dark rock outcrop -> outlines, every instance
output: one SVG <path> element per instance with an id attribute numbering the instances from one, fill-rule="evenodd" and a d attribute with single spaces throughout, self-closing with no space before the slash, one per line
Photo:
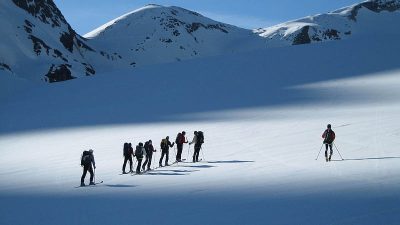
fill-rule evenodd
<path id="1" fill-rule="evenodd" d="M 388 0 L 384 1 L 380 0 L 371 0 L 373 1 L 364 2 L 359 4 L 354 7 L 353 8 L 350 13 L 349 18 L 350 19 L 354 21 L 357 21 L 357 16 L 359 12 L 360 9 L 365 8 L 366 8 L 374 12 L 379 13 L 383 11 L 393 12 L 399 10 L 400 8 L 400 1 L 398 0 Z"/>
<path id="2" fill-rule="evenodd" d="M 304 26 L 300 31 L 295 37 L 293 41 L 293 45 L 307 44 L 312 42 L 311 41 L 311 40 L 308 33 L 310 26 Z"/>
<path id="3" fill-rule="evenodd" d="M 47 81 L 50 83 L 64 81 L 73 79 L 76 77 L 73 77 L 71 72 L 69 68 L 72 66 L 68 64 L 64 64 L 57 66 L 56 66 L 53 64 L 50 68 L 48 72 L 45 76 L 47 77 L 46 81 Z"/>

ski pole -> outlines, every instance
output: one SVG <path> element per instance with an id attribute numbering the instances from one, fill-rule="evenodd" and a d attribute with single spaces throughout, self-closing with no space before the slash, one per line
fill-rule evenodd
<path id="1" fill-rule="evenodd" d="M 316 159 L 314 160 L 318 160 L 318 158 L 322 149 L 322 148 L 324 144 L 323 142 L 322 144 Z"/>
<path id="2" fill-rule="evenodd" d="M 333 144 L 340 156 L 342 160 L 344 160 L 339 151 L 334 142 Z"/>
<path id="3" fill-rule="evenodd" d="M 176 147 L 176 143 L 175 142 L 174 149 L 175 159 L 177 156 Z M 176 159 L 176 161 L 177 161 L 177 160 Z"/>
<path id="4" fill-rule="evenodd" d="M 155 166 L 155 160 L 156 156 L 155 158 L 156 154 L 157 153 L 153 152 L 153 157 L 152 155 L 153 159 L 152 158 L 153 162 L 153 169 L 155 168 L 154 164 Z"/>
<path id="5" fill-rule="evenodd" d="M 188 149 L 188 153 L 186 159 L 188 160 L 189 159 L 190 149 L 190 145 L 189 143 Z"/>

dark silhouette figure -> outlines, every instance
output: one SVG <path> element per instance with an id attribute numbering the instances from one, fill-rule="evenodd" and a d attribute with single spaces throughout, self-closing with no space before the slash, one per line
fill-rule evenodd
<path id="1" fill-rule="evenodd" d="M 147 170 L 150 170 L 151 164 L 152 162 L 153 152 L 157 152 L 156 151 L 153 146 L 151 140 L 149 140 L 149 141 L 145 143 L 144 147 L 146 154 L 146 158 L 143 164 L 142 169 L 143 170 L 145 170 L 147 165 Z"/>
<path id="2" fill-rule="evenodd" d="M 139 174 L 142 172 L 140 171 L 142 162 L 145 152 L 143 145 L 144 144 L 140 142 L 136 147 L 135 154 L 138 164 L 136 169 L 136 173 Z"/>
<path id="3" fill-rule="evenodd" d="M 96 169 L 94 157 L 92 148 L 88 151 L 84 151 L 81 157 L 81 165 L 83 168 L 83 173 L 81 177 L 81 186 L 85 186 L 85 185 L 84 181 L 87 173 L 89 170 L 90 176 L 90 181 L 89 185 L 95 185 L 95 183 L 93 181 L 94 175 L 93 168 L 95 169 Z M 93 163 L 93 167 L 92 166 Z"/>
<path id="4" fill-rule="evenodd" d="M 169 148 L 174 146 L 175 143 L 173 142 L 172 144 L 169 140 L 169 136 L 168 136 L 164 139 L 162 139 L 160 146 L 162 151 L 160 161 L 159 159 L 159 164 L 160 168 L 162 165 L 162 161 L 164 157 L 165 155 L 166 157 L 165 162 L 165 166 L 168 166 L 169 154 Z"/>
<path id="5" fill-rule="evenodd" d="M 126 174 L 126 172 L 125 170 L 127 161 L 129 161 L 130 171 L 128 172 L 132 173 L 133 172 L 132 168 L 133 160 L 132 162 L 133 153 L 133 149 L 131 145 L 131 143 L 124 143 L 123 151 L 124 161 L 122 169 L 122 173 L 125 174 Z"/>
<path id="6" fill-rule="evenodd" d="M 185 137 L 186 132 L 184 131 L 181 132 L 183 133 L 178 133 L 177 137 L 175 142 L 177 146 L 177 151 L 176 160 L 177 162 L 181 162 L 182 160 L 181 156 L 182 158 L 183 145 L 184 143 L 188 143 L 188 142 Z"/>
<path id="7" fill-rule="evenodd" d="M 199 153 L 201 149 L 202 144 L 204 143 L 204 139 L 203 132 L 199 131 L 194 131 L 194 135 L 193 139 L 189 144 L 189 145 L 193 144 L 195 145 L 194 147 L 193 162 L 199 162 Z"/>
<path id="8" fill-rule="evenodd" d="M 325 151 L 326 162 L 331 161 L 331 158 L 333 154 L 332 144 L 335 139 L 335 133 L 331 128 L 331 124 L 329 124 L 328 123 L 327 128 L 322 135 L 322 138 L 324 138 L 324 140 L 323 142 L 325 145 L 326 150 Z M 330 149 L 330 153 L 328 156 L 328 146 Z"/>

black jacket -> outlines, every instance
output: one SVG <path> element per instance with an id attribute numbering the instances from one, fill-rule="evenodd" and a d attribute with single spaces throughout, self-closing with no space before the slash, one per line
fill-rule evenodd
<path id="1" fill-rule="evenodd" d="M 173 144 L 168 140 L 167 139 L 163 139 L 160 145 L 160 146 L 163 152 L 164 151 L 168 151 L 169 149 L 169 147 L 173 147 L 175 145 Z"/>

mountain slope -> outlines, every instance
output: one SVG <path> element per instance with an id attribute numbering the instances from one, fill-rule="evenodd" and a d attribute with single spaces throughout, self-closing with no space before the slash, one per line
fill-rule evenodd
<path id="1" fill-rule="evenodd" d="M 0 1 L 0 27 L 2 31 L 0 38 L 0 72 L 27 79 L 34 80 L 42 80 L 48 82 L 62 81 L 72 79 L 76 77 L 95 74 L 95 70 L 89 62 L 85 59 L 85 55 L 91 53 L 95 54 L 95 50 L 87 44 L 85 40 L 76 33 L 70 26 L 52 0 L 12 0 L 12 1 Z"/>
<path id="2" fill-rule="evenodd" d="M 145 65 L 152 65 L 204 57 L 263 49 L 268 47 L 294 45 L 352 38 L 359 39 L 367 38 L 371 36 L 388 36 L 397 35 L 400 31 L 392 26 L 400 21 L 400 0 L 371 0 L 332 12 L 289 22 L 268 28 L 252 31 L 211 20 L 195 12 L 177 7 L 165 7 L 157 5 L 148 5 L 118 18 L 85 35 L 88 40 L 78 35 L 70 26 L 52 0 L 15 0 L 0 2 L 0 27 L 5 31 L 0 38 L 0 73 L 31 80 L 41 80 L 49 82 L 62 81 L 102 72 L 132 68 Z"/>
<path id="3" fill-rule="evenodd" d="M 89 40 L 90 44 L 98 48 L 106 49 L 110 52 L 117 52 L 125 61 L 127 65 L 135 66 L 169 62 L 177 61 L 188 59 L 241 51 L 248 51 L 263 47 L 263 40 L 249 30 L 244 29 L 211 20 L 197 13 L 178 7 L 165 7 L 157 5 L 148 5 L 144 7 L 122 16 L 112 21 L 85 35 Z"/>
<path id="4" fill-rule="evenodd" d="M 400 23 L 400 0 L 370 0 L 334 11 L 330 13 L 311 16 L 281 24 L 267 28 L 261 28 L 254 31 L 266 39 L 267 46 L 279 46 L 305 44 L 319 42 L 334 40 L 338 40 L 350 38 L 358 38 L 363 36 L 382 35 L 391 35 L 400 33 L 399 29 L 393 28 L 394 24 Z"/>

